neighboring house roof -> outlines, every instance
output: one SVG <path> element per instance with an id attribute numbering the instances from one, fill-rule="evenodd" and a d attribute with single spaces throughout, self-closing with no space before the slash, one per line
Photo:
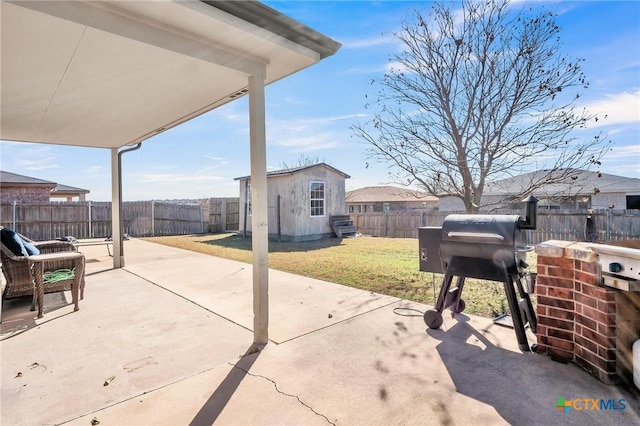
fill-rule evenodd
<path id="1" fill-rule="evenodd" d="M 87 194 L 90 192 L 89 190 L 75 187 L 61 184 L 57 184 L 56 188 L 53 189 L 52 194 L 53 195 L 68 195 L 75 194 L 73 195 L 83 194 Z"/>
<path id="2" fill-rule="evenodd" d="M 570 177 L 567 183 L 548 184 L 534 191 L 534 195 L 568 195 L 603 193 L 627 193 L 640 194 L 640 179 L 577 169 L 569 172 Z M 531 187 L 531 183 L 539 179 L 545 171 L 536 171 L 489 183 L 488 183 L 484 192 L 485 195 L 505 195 L 521 193 L 523 189 Z"/>
<path id="3" fill-rule="evenodd" d="M 323 167 L 341 175 L 347 179 L 351 177 L 343 172 L 325 163 L 316 164 L 305 166 L 291 168 L 273 171 L 267 172 L 267 177 L 272 177 L 285 175 L 289 175 L 305 170 L 317 167 Z M 244 180 L 249 179 L 252 177 L 250 176 L 245 176 L 234 178 L 234 180 Z"/>
<path id="4" fill-rule="evenodd" d="M 402 188 L 391 186 L 372 186 L 346 192 L 346 203 L 369 203 L 392 202 L 432 201 L 437 201 L 438 198 L 427 193 L 406 188 Z"/>
<path id="5" fill-rule="evenodd" d="M 61 184 L 54 182 L 33 177 L 27 176 L 5 171 L 0 171 L 0 186 L 17 186 L 21 187 L 26 186 L 46 186 L 51 188 L 52 195 L 63 195 L 72 194 L 76 195 L 81 194 L 87 194 L 91 192 L 89 190 Z"/>
<path id="6" fill-rule="evenodd" d="M 32 177 L 21 175 L 14 173 L 4 171 L 0 171 L 0 185 L 5 186 L 49 186 L 53 188 L 58 184 L 54 182 Z"/>

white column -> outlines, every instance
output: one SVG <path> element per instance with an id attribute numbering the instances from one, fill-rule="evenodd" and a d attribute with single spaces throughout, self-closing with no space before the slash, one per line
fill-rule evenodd
<path id="1" fill-rule="evenodd" d="M 113 254 L 113 268 L 120 268 L 124 266 L 124 261 L 122 249 L 120 244 L 121 238 L 120 195 L 121 185 L 120 186 L 121 178 L 118 157 L 118 148 L 111 148 L 111 163 L 112 185 L 112 236 L 114 253 Z"/>
<path id="2" fill-rule="evenodd" d="M 254 340 L 254 344 L 265 345 L 268 341 L 268 321 L 269 317 L 268 306 L 268 217 L 267 194 L 266 159 L 265 99 L 264 76 L 249 76 L 250 146 L 251 169 L 252 231 L 253 279 Z"/>

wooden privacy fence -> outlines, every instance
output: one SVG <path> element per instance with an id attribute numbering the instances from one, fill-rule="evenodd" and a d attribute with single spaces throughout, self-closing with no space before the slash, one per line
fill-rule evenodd
<path id="1" fill-rule="evenodd" d="M 208 232 L 224 232 L 239 229 L 239 197 L 231 197 L 229 198 L 211 198 L 208 200 L 209 208 Z"/>
<path id="2" fill-rule="evenodd" d="M 46 240 L 66 236 L 72 236 L 76 238 L 103 238 L 111 235 L 111 202 L 84 202 L 34 204 L 0 203 L 0 224 L 14 229 L 18 232 L 34 240 Z M 139 202 L 123 202 L 123 217 L 124 232 L 134 237 L 147 236 L 174 235 L 208 232 L 209 207 L 207 202 L 200 205 L 152 201 L 143 201 Z"/>
<path id="3" fill-rule="evenodd" d="M 374 213 L 365 213 L 351 214 L 350 216 L 359 233 L 373 236 L 403 238 L 418 238 L 418 228 L 422 226 L 441 226 L 446 216 L 451 213 L 438 212 L 404 211 L 402 212 Z M 585 231 L 587 215 L 587 210 L 542 210 L 538 210 L 536 230 L 526 231 L 529 244 L 536 244 L 549 240 L 585 241 Z M 594 210 L 592 217 L 595 223 L 597 241 L 607 241 L 640 238 L 640 210 Z M 516 214 L 524 216 L 524 210 L 497 211 L 493 214 Z"/>

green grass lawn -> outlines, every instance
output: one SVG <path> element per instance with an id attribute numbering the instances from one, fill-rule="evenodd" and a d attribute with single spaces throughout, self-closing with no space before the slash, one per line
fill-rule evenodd
<path id="1" fill-rule="evenodd" d="M 362 237 L 346 239 L 331 238 L 308 242 L 269 242 L 269 267 L 275 269 L 422 303 L 434 305 L 442 282 L 442 275 L 419 271 L 418 239 Z M 209 235 L 156 237 L 144 239 L 157 243 L 252 264 L 251 239 L 234 234 L 207 234 Z M 462 296 L 466 303 L 465 312 L 487 317 L 493 317 L 509 311 L 502 283 L 491 282 L 467 278 Z M 528 260 L 531 270 L 535 272 L 535 256 L 533 253 Z"/>

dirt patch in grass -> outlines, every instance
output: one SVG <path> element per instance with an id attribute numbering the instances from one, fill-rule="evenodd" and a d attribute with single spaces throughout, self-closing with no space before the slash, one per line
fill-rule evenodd
<path id="1" fill-rule="evenodd" d="M 418 239 L 364 237 L 343 239 L 331 238 L 306 242 L 269 242 L 269 267 L 275 269 L 422 303 L 434 305 L 442 282 L 442 275 L 420 272 Z M 237 261 L 252 263 L 251 240 L 235 233 L 186 236 L 152 237 L 144 240 Z M 463 294 L 466 304 L 465 312 L 486 317 L 493 317 L 509 311 L 502 284 L 467 278 Z M 535 270 L 535 255 L 527 259 L 531 270 Z"/>

